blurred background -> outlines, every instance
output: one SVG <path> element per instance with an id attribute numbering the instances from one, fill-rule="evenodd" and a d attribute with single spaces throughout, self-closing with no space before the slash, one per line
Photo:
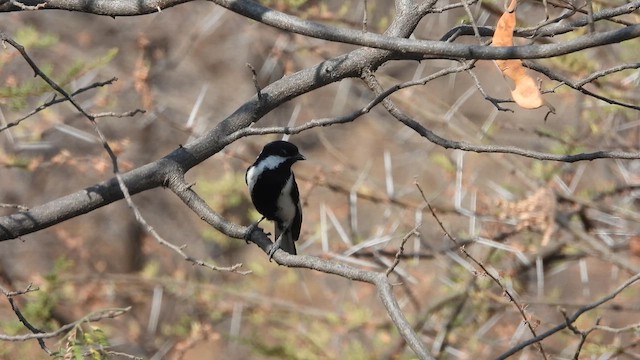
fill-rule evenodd
<path id="1" fill-rule="evenodd" d="M 447 230 L 516 297 L 539 332 L 564 322 L 560 307 L 570 313 L 612 291 L 640 268 L 640 160 L 600 160 L 573 164 L 533 160 L 513 155 L 468 153 L 440 148 L 406 128 L 379 106 L 352 123 L 310 130 L 290 138 L 308 159 L 294 167 L 304 205 L 304 222 L 297 252 L 345 262 L 365 269 L 384 271 L 393 260 L 402 240 L 418 225 L 419 236 L 410 236 L 394 276 L 398 300 L 432 352 L 447 359 L 492 358 L 531 336 L 517 310 L 500 288 L 458 251 L 433 217 L 415 184 L 419 185 Z M 92 340 L 114 351 L 151 359 L 248 358 L 350 359 L 413 358 L 379 302 L 374 287 L 317 272 L 276 266 L 257 247 L 226 237 L 206 225 L 168 190 L 155 189 L 132 197 L 146 219 L 166 240 L 185 247 L 188 254 L 226 267 L 241 262 L 250 275 L 216 272 L 194 266 L 147 235 L 123 201 L 17 240 L 0 242 L 0 276 L 3 288 L 19 290 L 32 283 L 41 290 L 17 298 L 28 320 L 48 331 L 103 308 L 132 306 L 126 315 L 85 326 L 70 341 L 85 347 Z M 123 171 L 151 162 L 208 131 L 256 93 L 249 63 L 262 86 L 356 47 L 307 38 L 267 27 L 207 2 L 193 2 L 150 15 L 114 19 L 58 10 L 3 14 L 3 31 L 23 45 L 41 68 L 71 91 L 117 76 L 115 83 L 87 91 L 77 97 L 92 112 L 147 110 L 133 117 L 103 118 L 97 121 L 117 153 Z M 479 61 L 471 74 L 462 71 L 394 94 L 391 100 L 424 126 L 444 138 L 479 144 L 512 145 L 545 153 L 566 154 L 604 150 L 638 151 L 640 139 L 639 111 L 605 104 L 533 72 L 557 112 L 545 118 L 547 109 L 523 110 L 512 103 L 502 104 L 513 112 L 500 111 L 480 94 L 473 74 L 488 96 L 508 100 L 511 86 L 492 61 Z M 67 104 L 54 105 L 0 133 L 0 203 L 34 207 L 112 177 L 112 166 L 89 122 Z M 258 219 L 244 182 L 244 173 L 264 144 L 281 136 L 244 137 L 188 173 L 188 179 L 213 208 L 232 222 L 247 225 Z M 348 79 L 300 97 L 266 115 L 256 126 L 289 125 L 346 114 L 365 106 L 374 97 L 360 79 Z M 0 52 L 0 127 L 22 117 L 55 95 L 14 51 L 7 47 Z M 637 40 L 538 62 L 575 81 L 612 66 L 637 60 Z M 361 29 L 363 1 L 272 1 L 264 4 L 287 13 L 337 26 Z M 577 325 L 585 330 L 597 322 L 616 328 L 640 322 L 637 288 L 630 288 L 612 301 L 583 316 Z M 582 355 L 640 358 L 637 332 L 602 332 L 591 334 Z M 458 63 L 450 60 L 390 61 L 375 73 L 385 87 L 429 75 Z M 591 90 L 620 101 L 638 104 L 638 67 L 610 75 L 591 86 Z M 416 38 L 436 39 L 468 18 L 463 8 L 425 17 L 415 33 Z M 368 0 L 368 31 L 382 32 L 395 16 L 392 2 Z M 581 338 L 567 330 L 542 342 L 546 352 L 564 358 L 574 354 Z M 0 344 L 0 358 L 46 358 L 35 341 Z M 539 2 L 525 2 L 518 9 L 519 27 L 534 26 L 545 19 L 544 9 Z M 483 2 L 470 6 L 478 25 L 495 25 L 503 5 Z M 5 301 L 0 308 L 0 332 L 11 335 L 27 333 Z M 52 350 L 69 349 L 70 336 L 46 341 Z M 523 352 L 528 359 L 541 357 L 534 347 Z M 0 208 L 2 216 L 18 210 Z"/>

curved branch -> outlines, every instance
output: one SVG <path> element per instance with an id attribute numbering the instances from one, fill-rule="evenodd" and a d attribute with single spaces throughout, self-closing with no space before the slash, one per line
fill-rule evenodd
<path id="1" fill-rule="evenodd" d="M 624 290 L 639 280 L 640 280 L 640 274 L 636 274 L 630 278 L 611 293 L 592 303 L 578 309 L 574 314 L 567 318 L 565 322 L 556 326 L 553 328 L 537 336 L 518 344 L 506 352 L 496 358 L 497 360 L 506 359 L 527 347 L 528 346 L 537 343 L 550 336 L 566 328 L 571 324 L 572 324 L 584 313 L 594 309 L 607 302 L 613 299 Z"/>
<path id="2" fill-rule="evenodd" d="M 566 15 L 562 15 L 555 19 L 552 19 L 553 23 L 549 22 L 543 27 L 537 26 L 533 28 L 516 28 L 514 31 L 514 36 L 525 38 L 542 37 L 551 37 L 564 34 L 589 25 L 589 18 L 585 17 L 579 18 L 573 21 L 566 20 L 561 22 L 567 16 L 573 13 L 569 11 Z M 605 9 L 597 13 L 593 14 L 593 21 L 609 20 L 615 17 L 631 13 L 640 8 L 640 1 L 636 1 L 616 7 Z M 449 30 L 446 34 L 442 36 L 441 40 L 446 41 L 458 36 L 470 36 L 474 35 L 474 30 L 472 26 L 468 25 L 460 25 Z M 481 36 L 490 37 L 494 35 L 495 27 L 485 26 L 477 28 Z"/>
<path id="3" fill-rule="evenodd" d="M 190 169 L 218 152 L 235 140 L 233 133 L 249 126 L 280 105 L 296 97 L 349 77 L 358 77 L 366 67 L 377 68 L 392 57 L 392 52 L 363 48 L 322 62 L 315 66 L 302 70 L 287 77 L 274 82 L 262 89 L 260 98 L 255 95 L 215 127 L 204 135 L 177 149 L 163 158 L 120 175 L 122 182 L 131 195 L 154 188 L 165 186 L 181 177 Z M 0 218 L 0 241 L 13 239 L 51 226 L 109 204 L 124 197 L 117 178 L 114 178 L 30 209 Z M 408 10 L 398 14 L 390 26 L 388 32 L 392 36 L 410 36 L 422 17 Z"/>
<path id="4" fill-rule="evenodd" d="M 210 0 L 215 3 L 239 14 L 279 29 L 325 40 L 346 43 L 404 53 L 419 54 L 431 57 L 443 57 L 448 58 L 493 60 L 498 59 L 525 59 L 554 57 L 594 47 L 626 41 L 640 36 L 640 25 L 635 25 L 616 30 L 601 33 L 585 35 L 562 43 L 505 47 L 495 47 L 475 45 L 468 45 L 429 40 L 400 39 L 385 35 L 339 28 L 304 20 L 276 11 L 253 2 L 241 0 Z M 640 0 L 622 7 L 625 13 L 630 13 L 640 8 Z M 562 31 L 566 32 L 575 29 L 569 26 L 563 26 Z"/>
<path id="5" fill-rule="evenodd" d="M 607 158 L 624 159 L 640 159 L 640 152 L 608 151 L 599 151 L 588 153 L 581 153 L 569 155 L 559 155 L 529 150 L 514 146 L 486 145 L 476 145 L 461 141 L 456 141 L 443 138 L 439 136 L 427 128 L 398 109 L 390 100 L 385 98 L 382 103 L 389 113 L 399 121 L 429 141 L 447 149 L 456 149 L 466 151 L 481 153 L 502 153 L 518 155 L 539 160 L 547 160 L 571 163 L 581 161 Z M 371 72 L 369 74 L 362 77 L 365 82 L 376 95 L 382 94 L 383 89 Z"/>
<path id="6" fill-rule="evenodd" d="M 565 85 L 586 95 L 613 105 L 616 105 L 636 110 L 640 110 L 640 106 L 628 103 L 626 103 L 597 94 L 584 88 L 584 85 L 598 77 L 607 75 L 612 72 L 619 71 L 626 69 L 634 69 L 640 67 L 640 63 L 630 64 L 625 64 L 618 67 L 599 72 L 588 77 L 587 79 L 575 82 L 565 76 L 561 75 L 547 67 L 533 61 L 524 61 L 525 66 L 542 74 L 553 80 L 558 81 Z"/>
<path id="7" fill-rule="evenodd" d="M 433 359 L 403 313 L 393 294 L 392 287 L 386 274 L 355 268 L 342 263 L 321 259 L 317 257 L 305 255 L 292 256 L 279 249 L 274 253 L 273 258 L 278 264 L 290 267 L 309 269 L 340 276 L 348 279 L 372 284 L 376 286 L 379 298 L 402 336 L 420 359 Z M 265 233 L 258 228 L 240 226 L 230 223 L 212 209 L 202 198 L 198 196 L 184 180 L 178 180 L 170 184 L 169 188 L 195 213 L 204 221 L 226 235 L 234 238 L 245 239 L 257 245 L 267 254 L 273 244 Z"/>
<path id="8" fill-rule="evenodd" d="M 21 0 L 18 2 L 24 6 L 15 5 L 13 1 L 7 1 L 0 5 L 0 12 L 4 12 L 28 10 L 39 10 L 54 9 L 74 11 L 114 17 L 119 16 L 136 16 L 160 12 L 161 10 L 185 3 L 195 1 L 193 0 L 138 0 L 134 1 L 128 0 Z"/>
<path id="9" fill-rule="evenodd" d="M 409 54 L 418 54 L 429 57 L 494 60 L 499 59 L 527 59 L 555 57 L 590 48 L 617 43 L 640 37 L 640 25 L 634 25 L 615 30 L 593 34 L 592 33 L 559 43 L 550 44 L 501 47 L 447 43 L 442 41 L 407 39 L 408 35 L 395 34 L 388 30 L 385 35 L 340 28 L 304 20 L 277 11 L 248 0 L 209 0 L 238 14 L 282 30 L 320 39 Z M 46 3 L 45 9 L 60 9 L 112 16 L 132 16 L 146 14 L 191 1 L 189 0 L 143 0 L 137 1 L 113 0 L 32 0 L 22 2 L 26 5 L 35 5 Z M 616 8 L 620 14 L 632 13 L 640 7 L 640 0 Z M 561 24 L 549 36 L 574 30 L 570 25 Z M 421 18 L 426 10 L 424 4 L 420 13 L 416 8 L 412 15 Z M 5 4 L 0 9 L 6 11 L 22 9 Z M 594 18 L 599 17 L 605 18 L 612 9 L 594 15 Z M 405 13 L 412 13 L 410 5 L 406 5 L 399 9 Z"/>
<path id="10" fill-rule="evenodd" d="M 127 307 L 125 308 L 110 308 L 99 310 L 71 323 L 66 324 L 51 332 L 39 332 L 22 335 L 10 335 L 0 334 L 0 341 L 10 341 L 14 342 L 35 339 L 41 340 L 60 336 L 68 332 L 72 329 L 84 323 L 95 322 L 108 318 L 114 318 L 122 315 L 128 312 L 132 307 Z"/>
<path id="11" fill-rule="evenodd" d="M 538 160 L 547 160 L 571 163 L 581 161 L 587 161 L 610 158 L 615 159 L 640 159 L 640 152 L 628 152 L 612 150 L 607 150 L 567 155 L 554 154 L 530 150 L 514 146 L 486 145 L 480 145 L 472 144 L 462 141 L 456 141 L 443 138 L 439 136 L 423 126 L 415 120 L 404 114 L 396 108 L 389 111 L 392 116 L 431 142 L 447 149 L 455 149 L 472 152 L 481 153 L 500 153 L 517 155 Z"/>

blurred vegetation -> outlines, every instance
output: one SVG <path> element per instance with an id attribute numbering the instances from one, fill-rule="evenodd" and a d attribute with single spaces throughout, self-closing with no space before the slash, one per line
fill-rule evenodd
<path id="1" fill-rule="evenodd" d="M 540 161 L 509 155 L 453 152 L 430 144 L 377 108 L 353 124 L 315 129 L 292 137 L 309 159 L 295 169 L 306 214 L 299 252 L 342 261 L 364 268 L 385 271 L 396 255 L 401 239 L 420 221 L 420 236 L 410 238 L 396 272 L 390 275 L 403 310 L 432 350 L 443 344 L 440 359 L 468 357 L 491 358 L 530 333 L 520 331 L 523 319 L 497 284 L 454 249 L 425 205 L 414 183 L 421 184 L 444 226 L 516 296 L 539 332 L 564 321 L 557 308 L 572 310 L 615 288 L 628 273 L 611 259 L 621 258 L 637 265 L 639 255 L 629 250 L 638 233 L 637 162 L 601 160 L 574 164 Z M 371 286 L 300 269 L 283 268 L 271 262 L 256 247 L 220 234 L 188 211 L 169 191 L 156 190 L 132 197 L 154 229 L 191 256 L 225 266 L 242 262 L 249 275 L 218 273 L 195 267 L 158 244 L 138 224 L 122 202 L 17 241 L 1 243 L 2 271 L 15 289 L 32 282 L 41 289 L 18 297 L 23 314 L 46 331 L 105 307 L 132 306 L 132 311 L 116 319 L 80 325 L 61 338 L 47 341 L 59 359 L 113 358 L 112 350 L 150 358 L 169 348 L 168 358 L 328 359 L 415 358 L 399 336 Z M 274 80 L 354 48 L 291 35 L 243 19 L 203 1 L 139 18 L 100 18 L 61 13 L 53 19 L 35 11 L 6 18 L 8 28 L 46 73 L 70 91 L 118 75 L 119 82 L 77 97 L 91 111 L 125 111 L 138 108 L 146 95 L 152 99 L 148 114 L 139 117 L 103 118 L 98 121 L 125 170 L 159 158 L 214 126 L 256 92 L 245 65 L 250 62 L 264 78 Z M 559 112 L 545 119 L 544 111 L 523 111 L 507 101 L 513 112 L 499 111 L 481 95 L 469 73 L 460 73 L 420 86 L 407 88 L 391 98 L 428 130 L 456 142 L 509 145 L 560 155 L 599 150 L 638 150 L 637 111 L 604 104 L 545 78 L 541 88 L 555 91 L 544 95 Z M 112 177 L 111 166 L 88 123 L 66 104 L 53 106 L 0 134 L 0 203 L 34 206 Z M 247 226 L 260 218 L 248 198 L 243 172 L 267 137 L 252 137 L 238 141 L 188 174 L 198 194 L 226 220 Z M 258 126 L 286 125 L 296 113 L 297 123 L 356 111 L 372 97 L 356 78 L 291 101 L 266 116 Z M 14 51 L 0 51 L 0 104 L 4 121 L 17 119 L 51 98 L 53 91 L 34 75 Z M 262 4 L 307 19 L 362 30 L 362 1 L 262 0 Z M 622 61 L 636 62 L 636 44 L 632 41 L 599 50 L 589 50 L 540 62 L 575 81 Z M 611 327 L 640 322 L 636 289 L 627 289 L 608 307 L 584 317 L 578 327 L 586 330 L 600 317 Z M 457 62 L 441 60 L 390 62 L 377 71 L 385 87 L 430 75 Z M 638 68 L 600 78 L 588 87 L 596 93 L 634 103 L 637 98 Z M 623 354 L 638 336 L 632 332 L 616 334 L 593 332 L 580 356 Z M 435 39 L 470 16 L 462 9 L 427 16 L 415 33 L 416 38 Z M 507 98 L 512 86 L 491 61 L 479 61 L 473 70 L 488 95 Z M 369 0 L 368 31 L 384 31 L 395 13 L 392 2 Z M 545 216 L 560 217 L 612 249 L 610 254 L 600 255 L 559 224 L 537 223 Z M 580 338 L 567 330 L 543 343 L 552 356 L 571 358 Z M 36 358 L 45 356 L 35 340 L 23 343 L 1 343 L 0 358 Z M 0 308 L 0 332 L 22 335 L 27 331 L 8 308 Z M 545 14 L 536 2 L 518 21 L 524 27 Z M 490 25 L 498 18 L 482 3 L 469 10 Z M 547 188 L 553 196 L 553 207 L 530 195 Z M 546 246 L 540 243 L 551 224 L 556 227 Z M 189 36 L 174 33 L 189 23 Z M 267 220 L 260 225 L 267 233 L 274 230 Z M 537 358 L 533 348 L 521 356 Z M 133 256 L 140 266 L 127 267 Z M 193 104 L 204 93 L 200 109 Z M 16 209 L 0 208 L 4 215 Z M 609 5 L 595 1 L 596 8 Z"/>

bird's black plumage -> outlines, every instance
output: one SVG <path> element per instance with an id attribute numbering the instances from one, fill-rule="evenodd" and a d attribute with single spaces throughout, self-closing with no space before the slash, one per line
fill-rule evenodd
<path id="1" fill-rule="evenodd" d="M 295 241 L 299 239 L 302 221 L 302 209 L 300 204 L 299 193 L 295 177 L 291 170 L 292 165 L 297 161 L 305 159 L 294 144 L 286 141 L 275 141 L 265 145 L 262 151 L 256 160 L 247 170 L 245 177 L 246 183 L 248 184 L 252 201 L 259 213 L 275 223 L 275 244 L 270 251 L 270 256 L 279 248 L 291 254 L 296 255 Z"/>

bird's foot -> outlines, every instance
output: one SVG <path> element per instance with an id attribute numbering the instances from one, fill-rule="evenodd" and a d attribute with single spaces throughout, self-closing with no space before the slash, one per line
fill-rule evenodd
<path id="1" fill-rule="evenodd" d="M 248 226 L 247 230 L 244 235 L 244 239 L 248 244 L 250 241 L 250 239 L 254 231 L 258 230 L 257 229 L 263 230 L 259 228 L 259 224 L 266 218 L 264 217 L 263 216 L 260 220 Z M 269 235 L 268 232 L 267 235 Z"/>
<path id="2" fill-rule="evenodd" d="M 272 260 L 272 258 L 275 253 L 280 247 L 281 242 L 282 240 L 283 234 L 281 234 L 275 241 L 272 245 L 268 252 L 270 263 Z"/>

